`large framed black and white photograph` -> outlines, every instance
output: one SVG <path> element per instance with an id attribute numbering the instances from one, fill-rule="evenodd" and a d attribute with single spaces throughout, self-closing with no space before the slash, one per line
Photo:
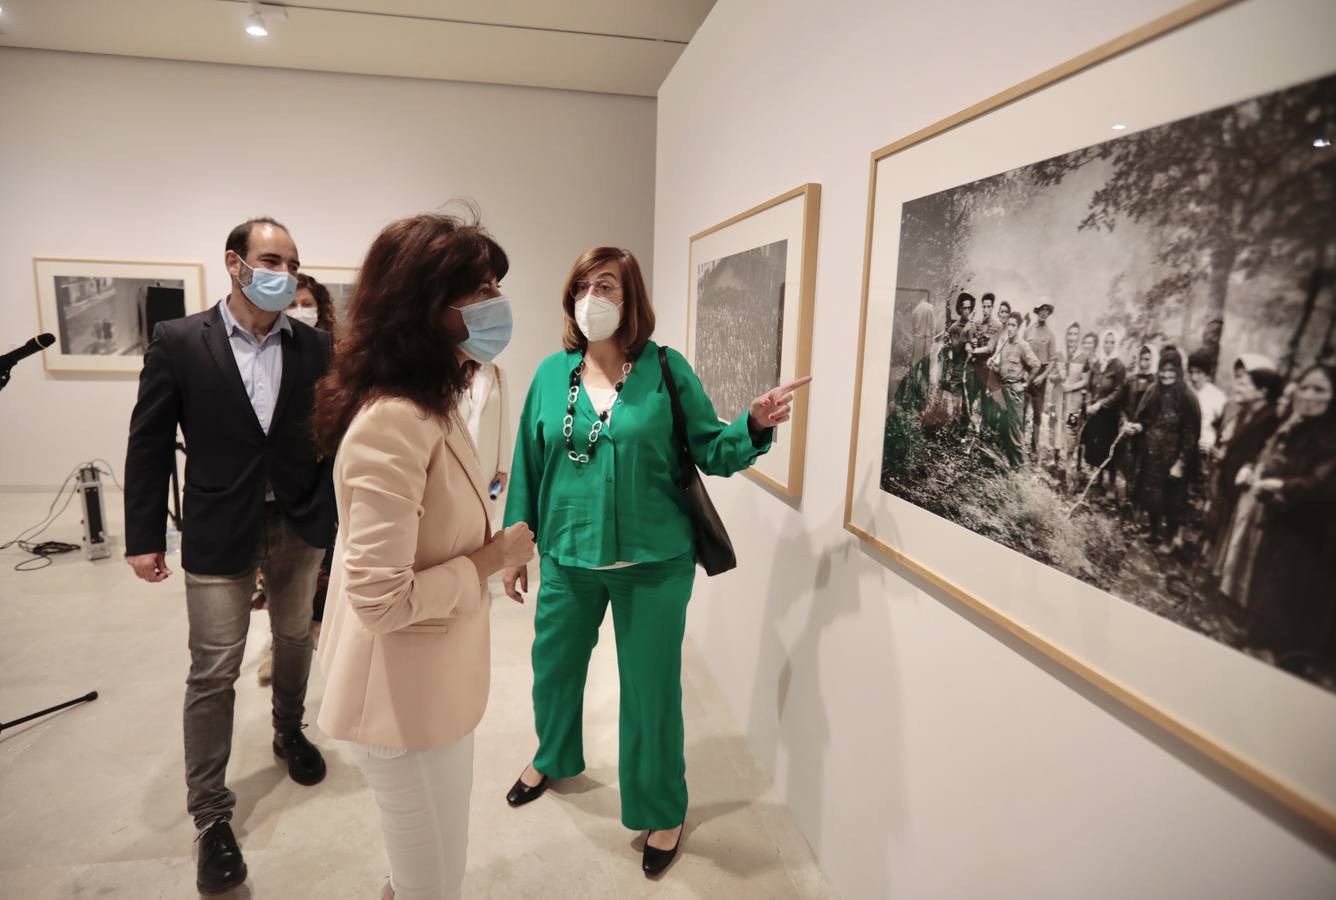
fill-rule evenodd
<path id="1" fill-rule="evenodd" d="M 847 529 L 1332 832 L 1336 823 L 1336 510 L 1336 65 L 1318 35 L 1336 33 L 1336 6 L 1289 0 L 1299 14 L 1278 16 L 1254 1 L 1194 5 L 873 154 L 858 381 L 846 510 Z"/>
<path id="2" fill-rule="evenodd" d="M 57 342 L 43 351 L 45 369 L 52 372 L 113 373 L 138 373 L 156 323 L 204 310 L 203 266 L 198 264 L 42 258 L 34 260 L 39 321 L 43 330 L 53 332 Z"/>
<path id="3" fill-rule="evenodd" d="M 690 240 L 687 355 L 722 421 L 732 421 L 747 410 L 752 399 L 778 385 L 809 374 L 820 186 L 808 183 L 694 235 Z M 795 395 L 791 422 L 780 430 L 772 450 L 747 471 L 749 476 L 790 498 L 802 495 L 807 413 L 807 391 Z"/>

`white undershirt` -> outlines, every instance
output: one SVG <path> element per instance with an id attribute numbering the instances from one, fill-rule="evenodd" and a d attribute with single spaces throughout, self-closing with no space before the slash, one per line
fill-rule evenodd
<path id="1" fill-rule="evenodd" d="M 596 415 L 608 409 L 608 419 L 604 424 L 605 428 L 611 422 L 612 410 L 608 408 L 613 398 L 615 388 L 595 388 L 582 383 L 583 388 L 588 397 Z"/>
<path id="2" fill-rule="evenodd" d="M 608 417 L 604 424 L 605 429 L 610 423 L 612 418 L 612 410 L 608 407 L 613 400 L 614 388 L 599 388 L 591 387 L 582 381 L 582 386 L 596 414 L 602 413 L 606 408 L 608 412 Z M 594 571 L 604 571 L 624 568 L 636 565 L 632 562 L 618 562 L 611 565 L 602 567 L 596 567 Z"/>

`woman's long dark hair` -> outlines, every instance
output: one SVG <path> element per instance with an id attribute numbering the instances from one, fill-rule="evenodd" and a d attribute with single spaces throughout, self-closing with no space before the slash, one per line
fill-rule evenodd
<path id="1" fill-rule="evenodd" d="M 481 227 L 452 216 L 428 214 L 404 219 L 387 226 L 374 240 L 361 267 L 328 372 L 317 385 L 313 429 L 318 447 L 332 457 L 358 411 L 379 397 L 401 397 L 414 403 L 427 415 L 448 417 L 467 385 L 468 372 L 455 353 L 462 336 L 447 327 L 447 307 L 477 292 L 490 278 L 502 279 L 509 269 L 506 253 Z"/>

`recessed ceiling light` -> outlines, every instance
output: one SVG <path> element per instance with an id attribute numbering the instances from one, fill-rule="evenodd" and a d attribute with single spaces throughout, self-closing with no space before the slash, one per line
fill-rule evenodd
<path id="1" fill-rule="evenodd" d="M 1112 130 L 1119 131 L 1126 130 L 1128 125 L 1121 123 L 1116 124 L 1112 125 Z"/>
<path id="2" fill-rule="evenodd" d="M 257 13 L 252 13 L 247 19 L 246 32 L 252 36 L 263 37 L 268 35 L 268 31 L 261 16 Z"/>
<path id="3" fill-rule="evenodd" d="M 1313 140 L 1313 146 L 1320 149 L 1331 147 L 1331 141 L 1321 137 Z"/>

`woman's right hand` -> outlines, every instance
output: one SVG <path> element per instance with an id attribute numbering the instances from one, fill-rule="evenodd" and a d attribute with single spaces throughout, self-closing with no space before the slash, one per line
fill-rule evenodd
<path id="1" fill-rule="evenodd" d="M 524 594 L 529 588 L 526 564 L 505 570 L 503 574 L 503 584 L 506 594 L 518 603 L 524 603 Z"/>
<path id="2" fill-rule="evenodd" d="M 468 557 L 474 564 L 481 579 L 486 580 L 496 573 L 524 564 L 533 557 L 535 550 L 533 535 L 526 523 L 521 522 L 493 535 L 492 539 Z"/>
<path id="3" fill-rule="evenodd" d="M 534 536 L 527 523 L 520 522 L 513 525 L 494 536 L 492 543 L 496 544 L 500 557 L 500 570 L 506 570 L 523 565 L 533 558 L 535 551 Z"/>

